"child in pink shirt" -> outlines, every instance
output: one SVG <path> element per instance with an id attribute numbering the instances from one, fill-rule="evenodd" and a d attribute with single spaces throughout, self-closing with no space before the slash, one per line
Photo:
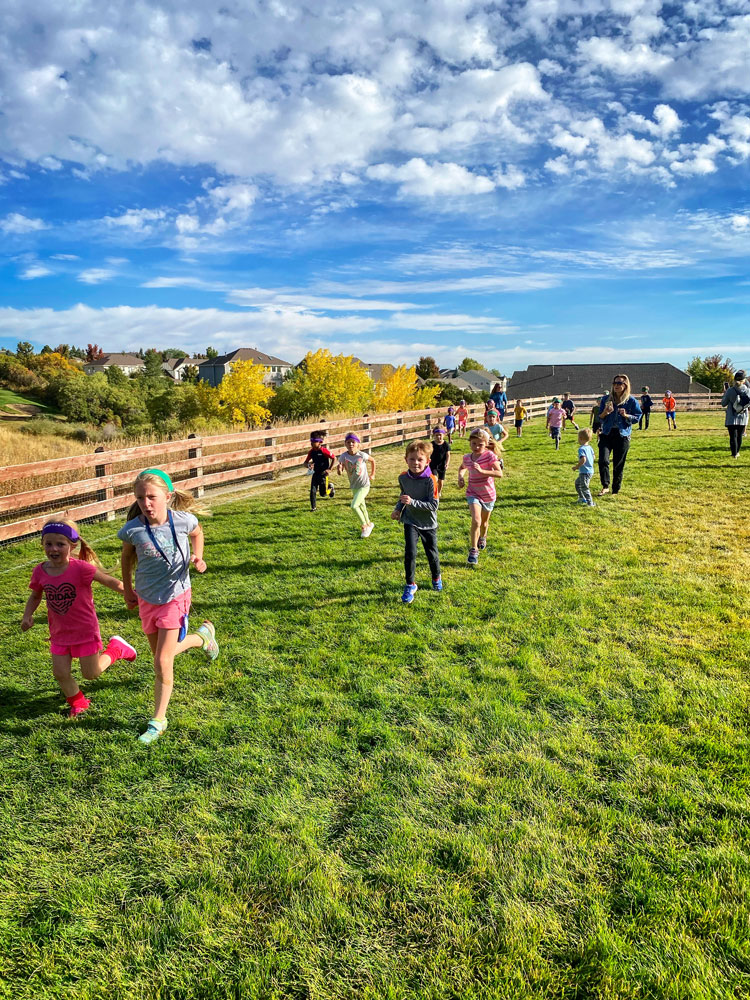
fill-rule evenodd
<path id="1" fill-rule="evenodd" d="M 478 550 L 486 548 L 488 523 L 496 498 L 495 478 L 501 478 L 503 474 L 503 463 L 495 453 L 496 443 L 485 428 L 477 428 L 468 436 L 472 454 L 464 455 L 458 476 L 459 488 L 464 488 L 468 474 L 468 484 L 465 496 L 471 512 L 470 547 L 466 563 L 472 567 L 478 565 Z"/>
<path id="2" fill-rule="evenodd" d="M 32 592 L 26 604 L 21 625 L 24 632 L 34 625 L 33 616 L 43 597 L 46 599 L 53 673 L 70 707 L 68 714 L 73 717 L 85 711 L 90 703 L 71 674 L 72 659 L 78 658 L 85 679 L 96 679 L 117 659 L 136 660 L 136 650 L 119 636 L 111 637 L 103 653 L 99 625 L 93 602 L 91 582 L 96 581 L 118 592 L 123 593 L 123 583 L 103 572 L 96 564 L 96 555 L 79 534 L 75 522 L 59 518 L 45 522 L 42 531 L 42 543 L 47 559 L 33 570 L 29 587 Z M 77 548 L 79 558 L 72 557 Z"/>
<path id="3" fill-rule="evenodd" d="M 550 430 L 550 435 L 553 439 L 555 443 L 555 449 L 559 450 L 561 435 L 561 430 L 564 425 L 566 413 L 562 407 L 559 398 L 555 397 L 552 405 L 547 414 L 546 427 Z"/>

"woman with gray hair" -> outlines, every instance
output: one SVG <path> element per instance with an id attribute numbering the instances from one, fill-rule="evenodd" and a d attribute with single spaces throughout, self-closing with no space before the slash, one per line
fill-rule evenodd
<path id="1" fill-rule="evenodd" d="M 725 410 L 725 425 L 729 433 L 730 449 L 733 458 L 739 458 L 742 441 L 748 422 L 750 403 L 750 392 L 746 380 L 746 374 L 744 370 L 737 370 L 734 375 L 734 384 L 726 388 L 721 400 L 721 405 Z"/>

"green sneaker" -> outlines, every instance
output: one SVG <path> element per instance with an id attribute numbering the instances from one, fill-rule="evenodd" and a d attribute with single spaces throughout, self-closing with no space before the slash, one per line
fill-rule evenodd
<path id="1" fill-rule="evenodd" d="M 219 646 L 215 638 L 215 628 L 210 621 L 205 621 L 196 631 L 202 640 L 202 647 L 206 655 L 208 660 L 213 661 L 219 656 Z"/>
<path id="2" fill-rule="evenodd" d="M 138 741 L 144 744 L 150 744 L 157 740 L 166 730 L 168 723 L 166 719 L 162 720 L 151 719 L 148 723 L 145 732 L 138 737 Z"/>

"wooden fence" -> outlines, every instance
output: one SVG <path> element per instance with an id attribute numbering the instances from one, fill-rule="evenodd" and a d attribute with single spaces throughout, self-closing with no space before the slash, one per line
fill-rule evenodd
<path id="1" fill-rule="evenodd" d="M 300 467 L 309 447 L 310 431 L 324 426 L 328 432 L 327 445 L 335 449 L 341 447 L 346 433 L 353 430 L 360 436 L 363 449 L 402 443 L 418 437 L 429 437 L 431 429 L 444 416 L 446 407 L 373 415 L 285 427 L 270 427 L 253 431 L 204 437 L 192 436 L 181 440 L 75 456 L 0 468 L 0 544 L 36 533 L 50 515 L 65 516 L 78 520 L 112 519 L 132 503 L 132 485 L 136 472 L 147 466 L 157 466 L 170 474 L 175 484 L 189 489 L 199 496 L 209 489 L 231 486 L 243 487 L 259 480 L 270 479 L 283 470 Z M 720 397 L 703 394 L 699 396 L 677 396 L 677 410 L 716 408 Z M 553 397 L 540 397 L 523 401 L 531 418 L 544 417 Z M 576 397 L 576 403 L 581 417 L 588 413 L 598 396 Z M 469 426 L 483 422 L 484 405 L 469 406 Z M 512 400 L 505 422 L 512 425 Z"/>

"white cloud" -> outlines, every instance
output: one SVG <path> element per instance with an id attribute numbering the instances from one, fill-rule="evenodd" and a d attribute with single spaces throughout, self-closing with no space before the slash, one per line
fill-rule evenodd
<path id="1" fill-rule="evenodd" d="M 151 231 L 154 223 L 164 220 L 167 213 L 162 209 L 130 209 L 118 216 L 105 216 L 102 221 L 109 227 L 117 227 L 137 233 L 147 233 Z"/>
<path id="2" fill-rule="evenodd" d="M 97 268 L 92 268 L 80 272 L 77 278 L 79 282 L 87 284 L 98 284 L 109 280 L 115 276 L 115 271 L 111 269 Z"/>
<path id="3" fill-rule="evenodd" d="M 527 181 L 522 171 L 512 164 L 500 168 L 494 172 L 493 179 L 497 187 L 504 188 L 508 190 L 514 190 L 524 186 Z"/>
<path id="4" fill-rule="evenodd" d="M 668 66 L 672 60 L 668 55 L 660 54 L 644 43 L 636 44 L 627 49 L 610 38 L 595 37 L 579 41 L 578 52 L 586 61 L 619 75 L 628 76 L 637 76 L 652 75 Z"/>
<path id="5" fill-rule="evenodd" d="M 69 261 L 76 260 L 80 259 L 78 255 L 72 254 L 59 253 L 51 255 L 51 259 Z"/>
<path id="6" fill-rule="evenodd" d="M 440 163 L 431 165 L 421 158 L 414 158 L 399 167 L 384 163 L 368 168 L 367 174 L 371 179 L 399 185 L 399 192 L 402 196 L 423 197 L 432 198 L 440 195 L 457 197 L 487 193 L 493 190 L 495 185 L 491 179 L 483 175 L 475 174 L 458 164 L 452 163 Z"/>
<path id="7" fill-rule="evenodd" d="M 744 214 L 736 214 L 730 217 L 730 222 L 735 231 L 742 232 L 750 231 L 750 215 Z"/>
<path id="8" fill-rule="evenodd" d="M 25 269 L 20 275 L 21 280 L 32 280 L 38 278 L 47 276 L 55 272 L 41 264 L 32 264 Z"/>
<path id="9" fill-rule="evenodd" d="M 23 234 L 35 231 L 46 229 L 47 227 L 43 220 L 36 218 L 30 218 L 18 213 L 11 213 L 0 221 L 0 230 L 8 234 Z"/>
<path id="10" fill-rule="evenodd" d="M 278 289 L 253 288 L 249 289 L 234 289 L 226 297 L 228 303 L 256 308 L 278 306 L 287 309 L 305 312 L 325 311 L 354 313 L 358 312 L 406 310 L 421 308 L 413 303 L 384 300 L 349 297 L 329 297 L 306 292 Z"/>

